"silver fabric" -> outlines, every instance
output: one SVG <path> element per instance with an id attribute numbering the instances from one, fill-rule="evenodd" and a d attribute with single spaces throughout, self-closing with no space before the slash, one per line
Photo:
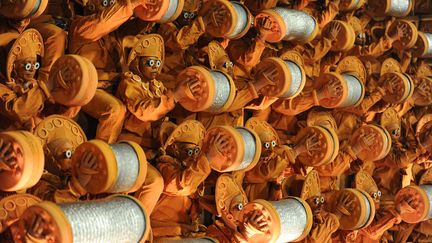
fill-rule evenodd
<path id="1" fill-rule="evenodd" d="M 169 0 L 169 6 L 166 13 L 164 15 L 158 22 L 160 23 L 164 23 L 168 21 L 175 13 L 178 7 L 178 4 L 179 0 Z"/>
<path id="2" fill-rule="evenodd" d="M 289 61 L 285 61 L 285 62 L 288 67 L 288 68 L 290 71 L 292 79 L 290 88 L 289 89 L 282 97 L 283 98 L 289 98 L 298 92 L 301 86 L 303 80 L 302 79 L 302 72 L 300 68 L 296 63 Z"/>
<path id="3" fill-rule="evenodd" d="M 59 205 L 65 214 L 72 228 L 73 238 L 73 243 L 134 243 L 139 242 L 143 236 L 148 223 L 142 208 L 131 199 L 124 197 L 115 197 L 108 200 L 100 200 L 81 202 L 63 204 Z"/>
<path id="4" fill-rule="evenodd" d="M 230 2 L 234 8 L 236 12 L 238 17 L 237 22 L 233 31 L 228 37 L 230 39 L 238 37 L 238 36 L 241 32 L 246 29 L 249 23 L 248 24 L 248 20 L 249 20 L 247 12 L 244 7 L 240 4 L 236 2 Z"/>
<path id="5" fill-rule="evenodd" d="M 391 3 L 390 9 L 387 14 L 391 16 L 398 17 L 403 17 L 405 13 L 409 10 L 410 2 L 412 0 L 392 0 Z"/>
<path id="6" fill-rule="evenodd" d="M 314 31 L 316 24 L 317 24 L 313 18 L 305 12 L 297 10 L 283 8 L 281 7 L 277 7 L 272 9 L 281 16 L 285 23 L 287 33 L 283 40 L 289 41 L 302 40 L 306 39 L 311 36 Z"/>
<path id="7" fill-rule="evenodd" d="M 241 135 L 243 139 L 244 145 L 245 150 L 244 148 L 245 153 L 244 153 L 242 162 L 237 170 L 241 170 L 247 167 L 252 161 L 254 157 L 257 148 L 256 147 L 256 142 L 254 136 L 247 130 L 243 128 L 236 128 L 236 129 Z"/>
<path id="8" fill-rule="evenodd" d="M 301 236 L 305 229 L 307 225 L 307 216 L 305 208 L 301 202 L 294 198 L 289 198 L 284 200 L 278 201 L 272 201 L 271 203 L 276 210 L 280 218 L 281 222 L 281 229 L 280 234 L 276 242 L 278 243 L 289 242 L 293 241 L 297 239 Z"/>
<path id="9" fill-rule="evenodd" d="M 364 221 L 362 222 L 361 227 L 364 227 L 368 221 L 372 213 L 371 210 L 371 206 L 369 201 L 366 196 L 365 196 L 363 192 L 360 191 L 362 196 L 362 198 L 364 201 L 366 205 L 366 216 Z"/>
<path id="10" fill-rule="evenodd" d="M 111 193 L 116 193 L 127 192 L 134 184 L 138 177 L 140 164 L 136 153 L 132 146 L 126 143 L 119 143 L 110 145 L 115 155 L 117 163 L 118 170 L 117 179 L 113 187 L 108 191 Z"/>
<path id="11" fill-rule="evenodd" d="M 430 204 L 429 210 L 428 214 L 427 219 L 424 220 L 432 219 L 432 185 L 421 185 L 420 187 L 424 190 L 425 190 L 426 193 L 428 197 Z"/>
<path id="12" fill-rule="evenodd" d="M 432 33 L 424 33 L 428 43 L 427 42 L 428 47 L 427 51 L 425 55 L 422 57 L 432 57 Z"/>
<path id="13" fill-rule="evenodd" d="M 347 74 L 342 74 L 343 78 L 347 81 L 348 91 L 348 95 L 346 100 L 338 107 L 347 107 L 355 105 L 362 97 L 363 90 L 363 86 L 361 85 L 361 81 L 359 80 L 354 76 Z"/>
<path id="14" fill-rule="evenodd" d="M 209 238 L 194 238 L 186 239 L 188 238 L 183 238 L 180 240 L 158 240 L 155 242 L 160 243 L 181 243 L 179 242 L 188 243 L 215 243 L 215 241 Z"/>
<path id="15" fill-rule="evenodd" d="M 206 111 L 212 112 L 216 112 L 220 110 L 227 102 L 230 96 L 231 90 L 230 83 L 227 77 L 222 72 L 216 71 L 210 71 L 211 76 L 214 80 L 215 86 L 215 96 L 212 104 Z"/>

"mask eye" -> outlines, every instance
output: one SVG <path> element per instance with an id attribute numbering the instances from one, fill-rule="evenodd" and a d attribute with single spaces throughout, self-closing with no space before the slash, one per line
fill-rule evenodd
<path id="1" fill-rule="evenodd" d="M 190 19 L 192 19 L 196 16 L 195 15 L 194 13 L 190 13 L 189 16 Z"/>
<path id="2" fill-rule="evenodd" d="M 88 8 L 90 11 L 94 11 L 95 9 L 95 5 L 94 4 L 90 4 L 89 3 Z"/>
<path id="3" fill-rule="evenodd" d="M 28 71 L 31 70 L 32 64 L 31 63 L 27 63 L 23 66 L 26 68 L 24 69 Z"/>
<path id="4" fill-rule="evenodd" d="M 316 198 L 315 199 L 315 203 L 317 206 L 320 202 L 320 198 L 318 197 Z"/>
<path id="5" fill-rule="evenodd" d="M 147 62 L 147 66 L 152 67 L 155 65 L 155 61 L 153 60 L 148 60 Z"/>
<path id="6" fill-rule="evenodd" d="M 277 145 L 276 141 L 272 141 L 271 143 L 272 147 L 275 147 Z"/>
<path id="7" fill-rule="evenodd" d="M 38 62 L 37 61 L 34 65 L 34 69 L 36 69 L 36 70 L 40 68 L 40 63 Z"/>
<path id="8" fill-rule="evenodd" d="M 378 191 L 377 193 L 378 197 L 381 197 L 382 194 L 381 191 Z"/>
<path id="9" fill-rule="evenodd" d="M 69 149 L 65 151 L 64 154 L 65 158 L 70 159 L 72 155 L 72 151 Z"/>
<path id="10" fill-rule="evenodd" d="M 183 17 L 186 19 L 190 18 L 189 17 L 189 13 L 188 12 L 184 12 L 186 13 L 183 13 Z"/>
<path id="11" fill-rule="evenodd" d="M 400 134 L 400 130 L 398 129 L 396 129 L 392 131 L 392 133 L 394 136 L 398 136 Z"/>
<path id="12" fill-rule="evenodd" d="M 188 156 L 193 156 L 194 152 L 194 150 L 190 149 L 188 149 L 187 152 Z"/>
<path id="13" fill-rule="evenodd" d="M 244 204 L 240 203 L 236 205 L 236 207 L 238 210 L 242 210 L 243 209 L 243 205 Z"/>
<path id="14" fill-rule="evenodd" d="M 320 203 L 323 204 L 325 201 L 324 197 L 321 197 L 320 199 Z"/>
<path id="15" fill-rule="evenodd" d="M 267 143 L 264 143 L 264 147 L 267 149 L 271 148 L 270 147 L 270 143 L 269 142 L 265 142 Z"/>
<path id="16" fill-rule="evenodd" d="M 162 61 L 158 60 L 156 62 L 156 67 L 160 67 L 161 66 L 161 62 Z"/>
<path id="17" fill-rule="evenodd" d="M 233 67 L 233 62 L 229 62 L 229 67 Z"/>
<path id="18" fill-rule="evenodd" d="M 376 199 L 378 195 L 377 192 L 374 192 L 372 196 L 373 196 L 374 199 Z"/>
<path id="19" fill-rule="evenodd" d="M 194 151 L 197 156 L 200 152 L 200 148 L 195 148 L 195 150 Z"/>
<path id="20" fill-rule="evenodd" d="M 102 6 L 105 7 L 107 7 L 109 3 L 108 0 L 103 0 L 102 2 Z"/>
<path id="21" fill-rule="evenodd" d="M 110 5 L 114 5 L 116 2 L 116 0 L 110 0 Z"/>
<path id="22" fill-rule="evenodd" d="M 226 61 L 223 65 L 224 68 L 228 68 L 229 63 L 227 62 Z"/>

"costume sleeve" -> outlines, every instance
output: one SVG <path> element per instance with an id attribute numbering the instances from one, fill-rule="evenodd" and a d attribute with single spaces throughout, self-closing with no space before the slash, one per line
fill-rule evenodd
<path id="1" fill-rule="evenodd" d="M 379 240 L 384 233 L 391 228 L 396 224 L 398 223 L 398 220 L 396 216 L 389 212 L 386 213 L 386 214 L 379 218 L 370 225 L 367 227 L 363 229 L 361 229 L 359 233 L 364 235 L 368 238 L 374 240 Z"/>
<path id="2" fill-rule="evenodd" d="M 232 104 L 228 109 L 227 112 L 230 112 L 238 110 L 243 108 L 250 102 L 254 99 L 258 98 L 258 94 L 255 88 L 252 83 L 247 83 L 247 84 L 246 88 L 237 91 L 234 100 Z"/>
<path id="3" fill-rule="evenodd" d="M 167 155 L 157 158 L 157 167 L 161 174 L 164 180 L 165 185 L 164 192 L 166 194 L 174 196 L 187 196 L 192 194 L 196 191 L 198 187 L 207 177 L 210 173 L 211 170 L 209 162 L 204 155 L 199 156 L 197 160 L 188 167 L 187 168 L 183 168 L 179 161 Z"/>
<path id="4" fill-rule="evenodd" d="M 318 222 L 314 222 L 314 225 L 311 230 L 309 234 L 305 239 L 305 243 L 311 243 L 320 242 L 324 243 L 331 242 L 331 235 L 338 230 L 340 224 L 338 219 L 336 215 L 329 213 L 323 212 L 325 213 L 320 213 L 321 215 L 320 214 L 322 221 L 321 223 Z"/>
<path id="5" fill-rule="evenodd" d="M 395 166 L 402 169 L 407 167 L 409 164 L 414 162 L 418 157 L 421 153 L 421 149 L 417 148 L 410 148 L 406 149 L 402 148 L 396 148 L 387 156 L 386 160 L 387 159 Z"/>
<path id="6" fill-rule="evenodd" d="M 332 44 L 332 40 L 327 38 L 324 38 L 324 37 L 312 48 L 307 50 L 305 54 L 307 55 L 306 60 L 307 58 L 311 64 L 320 60 L 331 50 Z"/>
<path id="7" fill-rule="evenodd" d="M 348 169 L 351 162 L 357 158 L 355 154 L 352 150 L 350 146 L 347 146 L 344 150 L 340 150 L 337 156 L 331 163 L 321 166 L 315 167 L 316 171 L 318 172 L 320 176 L 338 176 Z"/>
<path id="8" fill-rule="evenodd" d="M 286 146 L 283 146 L 272 153 L 277 153 L 274 157 L 268 161 L 263 161 L 261 158 L 256 166 L 245 174 L 245 178 L 248 183 L 264 183 L 270 181 L 275 181 L 283 172 L 286 167 L 290 164 L 294 164 L 295 162 L 296 155 L 294 150 Z"/>
<path id="9" fill-rule="evenodd" d="M 391 49 L 393 41 L 387 38 L 383 37 L 384 38 L 380 38 L 377 42 L 372 43 L 371 45 L 363 47 L 361 46 L 357 46 L 352 50 L 354 50 L 352 54 L 352 55 L 361 56 L 365 56 L 377 58 L 381 56 L 387 51 Z"/>
<path id="10" fill-rule="evenodd" d="M 46 97 L 43 91 L 37 86 L 33 87 L 26 93 L 22 95 L 18 95 L 10 89 L 4 84 L 0 84 L 0 114 L 1 114 L 15 121 L 22 123 L 24 123 L 29 120 L 34 116 L 41 112 L 44 107 L 44 102 Z"/>
<path id="11" fill-rule="evenodd" d="M 249 73 L 252 69 L 254 67 L 260 62 L 261 56 L 266 46 L 265 42 L 258 37 L 257 37 L 249 44 L 247 44 L 243 41 L 230 42 L 230 46 L 228 48 L 230 55 L 236 63 Z"/>
<path id="12" fill-rule="evenodd" d="M 77 17 L 72 21 L 69 34 L 70 38 L 70 53 L 76 53 L 78 48 L 81 46 L 98 40 L 104 36 L 115 30 L 121 25 L 127 21 L 133 14 L 133 10 L 135 6 L 132 4 L 130 0 L 127 0 L 122 3 L 117 2 L 117 3 L 106 8 L 102 11 L 98 13 L 86 16 L 81 16 Z"/>
<path id="13" fill-rule="evenodd" d="M 317 20 L 319 24 L 319 28 L 321 29 L 335 18 L 339 11 L 339 1 L 335 2 L 331 1 L 328 6 L 324 11 L 322 11 Z"/>
<path id="14" fill-rule="evenodd" d="M 130 78 L 124 78 L 121 82 L 118 88 L 116 95 L 118 97 L 124 102 L 129 112 L 130 112 L 138 119 L 145 122 L 149 121 L 149 122 L 158 120 L 164 116 L 175 107 L 173 96 L 172 98 L 168 93 L 164 94 L 159 97 L 153 95 L 149 88 L 148 83 L 140 82 L 135 81 Z"/>
<path id="15" fill-rule="evenodd" d="M 319 104 L 317 99 L 316 92 L 313 90 L 306 90 L 301 93 L 297 96 L 291 99 L 287 99 L 275 102 L 272 106 L 272 107 L 274 111 L 285 115 L 292 116 L 297 115 Z"/>
<path id="16" fill-rule="evenodd" d="M 354 113 L 358 115 L 365 115 L 369 110 L 369 109 L 382 99 L 384 92 L 381 87 L 377 87 L 377 90 L 373 92 L 362 100 L 362 101 L 358 106 L 345 109 L 348 111 Z"/>
<path id="17" fill-rule="evenodd" d="M 197 42 L 201 35 L 205 33 L 205 26 L 201 16 L 199 16 L 193 21 L 191 25 L 184 26 L 179 31 L 172 23 L 161 25 L 158 33 L 162 35 L 165 41 L 165 45 L 171 50 L 175 50 L 179 49 L 184 50 Z"/>

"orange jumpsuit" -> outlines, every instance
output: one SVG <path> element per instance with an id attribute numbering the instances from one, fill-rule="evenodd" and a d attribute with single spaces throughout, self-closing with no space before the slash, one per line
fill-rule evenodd
<path id="1" fill-rule="evenodd" d="M 126 118 L 124 123 L 123 130 L 119 138 L 123 140 L 130 140 L 138 143 L 145 148 L 150 149 L 154 149 L 159 147 L 152 134 L 152 130 L 151 123 L 163 118 L 175 106 L 173 96 L 167 93 L 158 96 L 150 88 L 150 83 L 142 81 L 139 77 L 130 72 L 126 72 L 123 76 L 117 89 L 116 96 L 126 105 L 127 111 Z"/>
<path id="2" fill-rule="evenodd" d="M 154 145 L 149 142 L 153 140 L 151 133 L 151 122 L 155 121 L 163 117 L 168 111 L 174 107 L 174 102 L 172 96 L 164 94 L 158 97 L 150 89 L 149 82 L 144 82 L 137 76 L 130 72 L 126 72 L 123 76 L 118 88 L 116 95 L 127 106 L 127 111 L 126 120 L 124 124 L 123 131 L 119 138 L 123 140 L 135 141 L 145 148 L 154 148 Z M 152 212 L 163 189 L 163 180 L 156 168 L 148 164 L 148 168 L 146 178 L 142 187 L 137 191 L 135 195 L 143 204 L 149 214 Z"/>
<path id="3" fill-rule="evenodd" d="M 126 109 L 122 102 L 103 89 L 111 88 L 111 82 L 114 77 L 118 75 L 118 60 L 114 60 L 114 57 L 120 57 L 121 53 L 115 52 L 121 49 L 117 40 L 108 34 L 115 30 L 132 16 L 135 3 L 133 5 L 130 0 L 127 0 L 122 3 L 117 3 L 105 8 L 103 11 L 87 16 L 81 16 L 77 17 L 72 21 L 69 34 L 69 53 L 78 54 L 92 61 L 98 71 L 98 77 L 99 81 L 98 88 L 94 97 L 86 106 L 82 107 L 85 112 L 99 120 L 96 137 L 110 143 L 114 143 L 119 135 L 121 131 L 125 117 Z"/>
<path id="4" fill-rule="evenodd" d="M 33 80 L 33 87 L 28 92 L 21 94 L 13 91 L 12 85 L 0 83 L 0 113 L 3 117 L 0 125 L 0 129 L 22 129 L 32 131 L 40 120 L 39 113 L 43 110 L 45 101 L 50 97 L 49 92 L 44 84 L 36 80 Z"/>
<path id="5" fill-rule="evenodd" d="M 202 153 L 189 167 L 184 167 L 179 160 L 168 155 L 162 155 L 156 159 L 158 168 L 164 180 L 165 187 L 161 196 L 151 216 L 154 237 L 169 236 L 180 236 L 197 231 L 194 226 L 194 222 L 198 217 L 197 207 L 193 199 L 194 194 L 196 193 L 200 184 L 204 182 L 211 170 L 209 162 Z"/>

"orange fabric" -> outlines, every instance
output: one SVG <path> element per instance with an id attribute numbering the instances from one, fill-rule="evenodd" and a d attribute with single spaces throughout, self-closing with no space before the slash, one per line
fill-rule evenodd
<path id="1" fill-rule="evenodd" d="M 314 222 L 314 223 L 311 230 L 309 234 L 304 240 L 303 242 L 308 243 L 313 243 L 317 242 L 322 243 L 330 243 L 332 242 L 331 235 L 338 230 L 339 226 L 339 220 L 336 215 L 323 211 L 319 212 L 320 221 L 317 221 L 316 217 L 315 215 Z"/>
<path id="2" fill-rule="evenodd" d="M 164 155 L 156 159 L 158 168 L 164 180 L 164 188 L 163 193 L 154 210 L 151 218 L 153 227 L 153 232 L 156 237 L 161 236 L 173 236 L 184 235 L 195 230 L 192 223 L 198 218 L 197 212 L 194 211 L 194 203 L 191 197 L 197 190 L 200 184 L 204 182 L 211 170 L 209 162 L 204 155 L 199 156 L 197 160 L 185 169 L 178 160 L 168 155 Z"/>
<path id="3" fill-rule="evenodd" d="M 382 37 L 384 38 L 380 38 L 377 42 L 375 42 L 368 46 L 360 46 L 358 45 L 354 47 L 350 53 L 350 55 L 359 56 L 364 56 L 368 57 L 377 58 L 381 56 L 387 51 L 391 49 L 393 41 L 387 38 Z"/>
<path id="4" fill-rule="evenodd" d="M 316 167 L 315 166 L 315 170 L 319 173 L 320 176 L 338 176 L 340 175 L 348 169 L 351 162 L 357 158 L 357 157 L 349 145 L 346 145 L 346 147 L 341 149 L 340 150 L 337 156 L 333 161 L 328 164 Z"/>
<path id="5" fill-rule="evenodd" d="M 271 193 L 272 191 L 271 182 L 276 183 L 281 183 L 276 181 L 282 174 L 287 166 L 295 163 L 296 154 L 294 150 L 285 146 L 277 148 L 272 154 L 267 157 L 261 157 L 257 164 L 254 168 L 249 171 L 245 172 L 244 182 L 245 186 L 244 187 L 245 192 L 248 197 L 249 201 L 257 199 L 271 200 Z"/>
<path id="6" fill-rule="evenodd" d="M 55 25 L 48 23 L 40 23 L 33 25 L 30 27 L 37 29 L 42 36 L 44 40 L 44 47 L 45 49 L 43 59 L 42 57 L 41 67 L 38 72 L 39 75 L 38 78 L 45 82 L 48 80 L 49 74 L 50 69 L 57 59 L 64 55 L 65 51 L 67 36 L 64 30 L 60 28 Z"/>
<path id="7" fill-rule="evenodd" d="M 233 41 L 230 41 L 228 48 L 227 46 L 227 51 L 230 56 L 231 60 L 247 73 L 250 73 L 253 67 L 254 67 L 260 62 L 261 56 L 263 52 L 266 47 L 265 41 L 264 41 L 257 37 L 253 40 L 249 41 L 248 42 L 242 39 Z"/>
<path id="8" fill-rule="evenodd" d="M 379 242 L 379 241 L 384 233 L 391 228 L 396 224 L 400 223 L 400 218 L 398 218 L 397 213 L 393 210 L 395 212 L 386 211 L 388 212 L 381 213 L 381 216 L 377 211 L 377 213 L 373 222 L 367 227 L 359 231 L 359 235 L 356 240 L 356 242 L 360 243 L 361 242 Z"/>
<path id="9" fill-rule="evenodd" d="M 215 220 L 215 222 L 207 228 L 207 230 L 206 235 L 213 238 L 218 240 L 221 243 L 233 243 L 231 242 L 238 243 L 247 242 L 243 235 L 242 235 L 238 232 L 233 230 L 228 227 L 220 220 Z"/>
<path id="10" fill-rule="evenodd" d="M 130 0 L 126 0 L 109 6 L 102 11 L 88 16 L 78 16 L 72 20 L 69 35 L 69 53 L 78 54 L 91 60 L 96 68 L 105 71 L 116 71 L 116 65 L 110 52 L 110 46 L 113 45 L 113 41 L 108 36 L 108 34 L 115 30 L 132 16 L 133 12 L 133 7 Z M 117 48 L 121 48 L 118 45 Z"/>
<path id="11" fill-rule="evenodd" d="M 147 214 L 151 215 L 154 209 L 163 190 L 163 186 L 164 184 L 163 179 L 161 175 L 157 169 L 150 164 L 147 164 L 147 172 L 145 180 L 142 186 L 134 195 L 142 204 L 145 209 Z"/>
<path id="12" fill-rule="evenodd" d="M 192 23 L 191 25 L 185 26 L 179 29 L 172 23 L 162 24 L 159 28 L 157 32 L 159 34 L 163 37 L 165 45 L 166 50 L 166 55 L 163 68 L 162 74 L 161 76 L 164 81 L 168 81 L 171 83 L 175 83 L 177 74 L 187 67 L 192 65 L 189 60 L 190 58 L 187 52 L 187 49 L 196 43 L 199 38 L 203 35 L 205 31 L 205 27 L 203 21 L 201 17 L 197 17 Z M 173 88 L 169 85 L 167 84 L 168 87 Z"/>
<path id="13" fill-rule="evenodd" d="M 174 108 L 174 100 L 173 95 L 164 94 L 159 97 L 153 92 L 150 90 L 149 83 L 141 81 L 136 81 L 129 77 L 124 77 L 121 81 L 117 90 L 116 95 L 119 99 L 123 101 L 131 115 L 143 122 L 152 122 L 158 120 L 163 117 L 167 113 Z"/>
<path id="14" fill-rule="evenodd" d="M 34 86 L 27 92 L 21 95 L 13 91 L 12 88 L 0 83 L 0 114 L 15 124 L 16 129 L 23 129 L 32 130 L 36 126 L 35 121 L 39 113 L 44 109 L 44 103 L 47 98 L 46 94 L 40 85 L 44 84 L 38 84 L 38 81 L 34 80 L 33 84 Z M 4 120 L 5 123 L 8 121 Z M 6 124 L 1 124 L 3 126 Z"/>
<path id="15" fill-rule="evenodd" d="M 290 116 L 294 116 L 306 111 L 315 106 L 318 105 L 318 101 L 315 90 L 312 88 L 305 88 L 299 95 L 291 99 L 286 99 L 275 102 L 272 106 L 272 109 L 276 112 L 286 115 Z"/>
<path id="16" fill-rule="evenodd" d="M 126 113 L 126 109 L 122 101 L 118 99 L 112 95 L 101 89 L 97 89 L 95 95 L 91 101 L 87 105 L 82 107 L 82 109 L 91 116 L 99 120 L 99 122 L 96 133 L 96 138 L 103 140 L 109 143 L 115 143 L 122 129 Z"/>

